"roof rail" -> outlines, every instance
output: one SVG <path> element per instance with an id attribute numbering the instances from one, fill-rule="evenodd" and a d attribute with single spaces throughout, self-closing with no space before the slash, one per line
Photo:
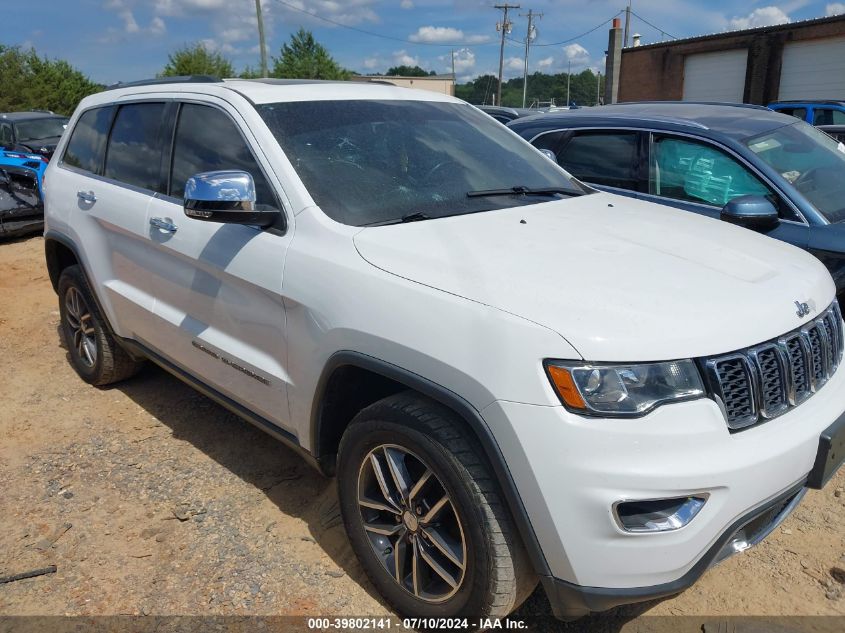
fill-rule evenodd
<path id="1" fill-rule="evenodd" d="M 107 86 L 104 90 L 110 90 L 122 88 L 177 83 L 221 83 L 223 79 L 208 75 L 190 75 L 188 76 L 178 76 L 164 77 L 126 82 L 120 82 Z"/>
<path id="2" fill-rule="evenodd" d="M 762 110 L 769 110 L 766 106 L 754 104 L 727 102 L 690 101 L 682 100 L 646 100 L 642 101 L 618 102 L 614 104 L 606 104 L 609 105 L 629 105 L 652 104 L 676 104 L 699 105 L 703 105 L 726 106 Z"/>

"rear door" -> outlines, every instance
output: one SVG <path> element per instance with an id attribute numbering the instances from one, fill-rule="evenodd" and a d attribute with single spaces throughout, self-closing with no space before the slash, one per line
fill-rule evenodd
<path id="1" fill-rule="evenodd" d="M 83 113 L 74 128 L 58 169 L 50 171 L 48 196 L 57 216 L 66 219 L 69 233 L 78 246 L 83 263 L 111 325 L 121 337 L 142 338 L 150 335 L 152 299 L 143 261 L 146 254 L 146 208 L 153 194 L 161 189 L 160 173 L 161 151 L 160 135 L 165 104 L 144 102 L 94 108 Z"/>
<path id="2" fill-rule="evenodd" d="M 635 130 L 602 130 L 575 131 L 562 139 L 556 153 L 558 163 L 571 174 L 584 182 L 610 192 L 635 197 L 643 187 L 643 180 L 641 172 L 642 133 Z M 535 145 L 541 147 L 543 136 L 535 140 Z"/>
<path id="3" fill-rule="evenodd" d="M 285 325 L 285 311 L 281 294 L 284 262 L 291 235 L 283 223 L 270 229 L 202 221 L 185 216 L 182 205 L 186 179 L 200 172 L 234 169 L 249 172 L 255 181 L 258 207 L 281 209 L 279 198 L 268 176 L 271 170 L 241 116 L 223 100 L 212 102 L 181 102 L 168 161 L 168 190 L 151 201 L 144 230 L 150 255 L 145 260 L 145 272 L 155 290 L 155 312 L 156 336 L 149 342 L 158 354 L 234 401 L 254 411 L 277 426 L 288 427 Z"/>

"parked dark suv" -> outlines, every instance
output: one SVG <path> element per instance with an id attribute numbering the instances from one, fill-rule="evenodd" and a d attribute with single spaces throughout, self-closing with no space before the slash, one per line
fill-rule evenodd
<path id="1" fill-rule="evenodd" d="M 826 264 L 835 281 L 841 302 L 845 286 L 845 146 L 806 123 L 760 106 L 669 102 L 643 102 L 517 119 L 508 126 L 539 148 L 554 154 L 559 164 L 582 181 L 611 192 L 660 203 L 740 224 L 808 250 Z"/>
<path id="2" fill-rule="evenodd" d="M 0 114 L 0 149 L 34 153 L 51 157 L 68 121 L 68 117 L 57 115 L 51 112 L 30 111 L 28 112 L 17 112 Z"/>

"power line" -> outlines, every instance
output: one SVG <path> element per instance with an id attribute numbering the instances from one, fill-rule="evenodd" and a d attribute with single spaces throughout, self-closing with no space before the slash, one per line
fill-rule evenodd
<path id="1" fill-rule="evenodd" d="M 569 43 L 582 38 L 597 30 L 603 26 L 611 22 L 615 18 L 622 14 L 625 11 L 621 10 L 613 16 L 587 31 L 576 36 L 562 41 L 543 44 L 534 43 L 533 46 L 555 46 Z"/>
<path id="2" fill-rule="evenodd" d="M 631 13 L 643 22 L 654 29 L 662 34 L 667 36 L 672 39 L 678 39 L 678 38 L 670 34 L 664 30 L 656 26 L 632 10 L 630 10 Z"/>
<path id="3" fill-rule="evenodd" d="M 488 46 L 499 44 L 496 42 L 484 42 L 480 43 L 466 42 L 461 42 L 445 43 L 416 41 L 408 39 L 391 36 L 347 25 L 342 23 L 306 10 L 298 7 L 282 0 L 276 0 L 276 2 L 288 8 L 333 25 L 370 36 L 413 45 L 420 45 L 446 47 Z"/>

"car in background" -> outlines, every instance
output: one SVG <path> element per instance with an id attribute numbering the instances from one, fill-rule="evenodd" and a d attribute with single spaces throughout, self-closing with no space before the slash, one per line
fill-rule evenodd
<path id="1" fill-rule="evenodd" d="M 520 119 L 509 124 L 511 129 L 543 151 L 581 181 L 610 192 L 659 203 L 721 219 L 750 228 L 810 251 L 826 265 L 834 279 L 840 301 L 845 293 L 845 146 L 808 124 L 760 106 L 679 102 L 644 102 L 609 106 Z"/>
<path id="2" fill-rule="evenodd" d="M 486 105 L 479 105 L 474 107 L 476 107 L 495 119 L 501 123 L 506 124 L 521 117 L 539 114 L 538 110 L 526 108 L 514 108 Z"/>
<path id="3" fill-rule="evenodd" d="M 40 232 L 43 228 L 42 178 L 54 150 L 67 125 L 68 118 L 46 111 L 0 113 L 0 238 L 20 236 L 29 233 Z"/>
<path id="4" fill-rule="evenodd" d="M 845 101 L 830 100 L 826 101 L 780 101 L 768 105 L 770 109 L 799 118 L 821 129 L 838 140 L 845 142 Z"/>
<path id="5" fill-rule="evenodd" d="M 49 159 L 52 155 L 58 142 L 68 123 L 68 117 L 57 115 L 48 111 L 9 112 L 0 114 L 0 149 L 27 153 L 36 153 Z"/>
<path id="6" fill-rule="evenodd" d="M 43 204 L 37 172 L 31 168 L 0 164 L 0 239 L 17 237 L 27 234 L 42 231 L 44 218 L 43 211 Z"/>

